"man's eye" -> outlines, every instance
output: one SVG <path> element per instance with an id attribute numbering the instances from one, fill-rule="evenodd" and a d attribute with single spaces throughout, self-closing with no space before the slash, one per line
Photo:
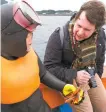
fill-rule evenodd
<path id="1" fill-rule="evenodd" d="M 78 25 L 79 28 L 82 26 Z"/>
<path id="2" fill-rule="evenodd" d="M 89 29 L 85 29 L 87 31 L 91 31 Z"/>

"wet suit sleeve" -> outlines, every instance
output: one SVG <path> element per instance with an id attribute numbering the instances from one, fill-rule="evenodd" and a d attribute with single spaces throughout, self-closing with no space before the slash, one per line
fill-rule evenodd
<path id="1" fill-rule="evenodd" d="M 62 91 L 64 86 L 66 85 L 64 84 L 67 84 L 62 81 L 58 79 L 49 72 L 47 71 L 46 70 L 43 65 L 40 59 L 38 58 L 39 69 L 40 73 L 39 71 L 41 82 L 43 83 L 49 87 L 55 89 L 59 91 Z"/>
<path id="2" fill-rule="evenodd" d="M 44 59 L 44 64 L 47 70 L 53 74 L 54 75 L 61 80 L 71 84 L 73 83 L 73 79 L 76 78 L 77 72 L 76 70 L 69 68 L 65 67 L 63 63 L 62 62 L 62 56 L 63 58 L 62 51 L 61 42 L 60 40 L 59 31 L 56 30 L 50 37 L 47 45 Z"/>

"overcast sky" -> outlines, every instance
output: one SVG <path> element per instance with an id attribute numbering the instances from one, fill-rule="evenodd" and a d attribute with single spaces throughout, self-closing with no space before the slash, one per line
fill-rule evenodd
<path id="1" fill-rule="evenodd" d="M 78 11 L 80 7 L 84 2 L 88 1 L 90 0 L 29 0 L 32 4 L 35 9 L 35 10 L 39 11 L 37 10 L 46 10 L 50 9 L 57 10 L 65 10 L 63 9 L 67 10 Z M 102 1 L 106 6 L 106 0 L 99 0 Z"/>

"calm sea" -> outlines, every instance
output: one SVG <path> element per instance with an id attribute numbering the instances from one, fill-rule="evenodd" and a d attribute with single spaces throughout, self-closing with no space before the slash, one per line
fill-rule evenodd
<path id="1" fill-rule="evenodd" d="M 33 44 L 32 45 L 35 50 L 38 54 L 42 61 L 43 61 L 45 50 L 47 43 L 47 42 L 49 38 L 49 37 L 56 28 L 65 24 L 70 18 L 70 16 L 40 16 L 40 18 L 42 22 L 42 26 L 38 26 L 35 32 L 34 31 L 33 40 Z"/>

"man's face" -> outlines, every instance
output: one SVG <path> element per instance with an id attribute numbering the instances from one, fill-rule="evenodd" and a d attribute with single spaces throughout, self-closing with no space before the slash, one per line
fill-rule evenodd
<path id="1" fill-rule="evenodd" d="M 73 35 L 77 41 L 79 41 L 89 38 L 95 31 L 95 25 L 90 23 L 87 19 L 86 16 L 86 12 L 83 11 L 80 15 L 79 17 L 75 22 L 75 24 L 73 30 Z"/>

